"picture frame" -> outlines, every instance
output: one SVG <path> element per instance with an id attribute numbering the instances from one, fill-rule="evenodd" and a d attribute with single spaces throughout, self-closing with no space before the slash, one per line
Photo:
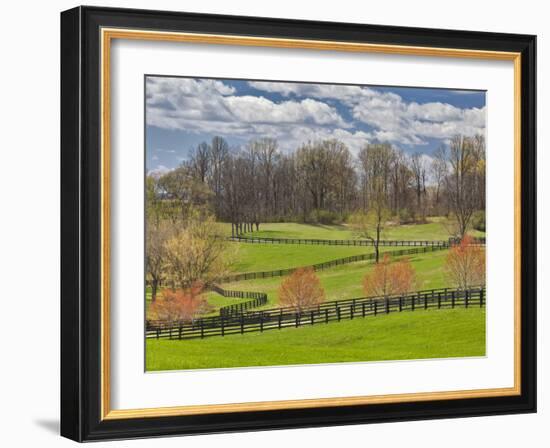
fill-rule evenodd
<path id="1" fill-rule="evenodd" d="M 61 435 L 77 441 L 82 441 L 308 427 L 536 412 L 536 36 L 526 35 L 355 24 L 91 7 L 78 7 L 61 13 L 61 382 Z M 110 189 L 112 179 L 111 126 L 111 45 L 116 39 L 149 42 L 183 42 L 201 45 L 234 45 L 242 49 L 283 48 L 289 51 L 310 50 L 333 53 L 419 56 L 512 62 L 514 74 L 514 149 L 514 192 L 514 242 L 507 241 L 515 258 L 513 298 L 514 304 L 514 386 L 505 388 L 333 397 L 212 404 L 120 409 L 112 409 L 110 322 L 113 305 L 110 300 L 111 283 L 116 281 L 111 272 L 111 244 L 117 236 L 110 233 L 112 207 Z"/>

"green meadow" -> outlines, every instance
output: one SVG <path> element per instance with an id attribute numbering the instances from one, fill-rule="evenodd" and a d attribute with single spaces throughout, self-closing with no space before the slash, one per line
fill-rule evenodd
<path id="1" fill-rule="evenodd" d="M 446 309 L 397 313 L 376 317 L 313 326 L 278 330 L 195 340 L 174 341 L 166 340 L 147 340 L 146 367 L 148 371 L 286 365 L 440 358 L 485 356 L 485 310 L 471 308 L 467 309 Z"/>
<path id="2" fill-rule="evenodd" d="M 357 238 L 347 224 L 334 224 L 330 225 L 316 224 L 286 223 L 261 223 L 259 231 L 249 232 L 244 236 L 253 237 L 286 238 L 321 239 L 353 239 Z M 449 224 L 448 220 L 442 217 L 430 218 L 429 223 L 421 224 L 393 225 L 387 226 L 382 235 L 383 239 L 392 240 L 447 240 L 449 237 Z M 483 237 L 486 233 L 471 229 L 469 233 L 475 237 Z"/>
<path id="3" fill-rule="evenodd" d="M 485 310 L 477 308 L 463 309 L 420 310 L 303 327 L 192 340 L 147 340 L 146 366 L 149 371 L 210 368 L 304 364 L 481 356 L 485 355 Z M 230 269 L 235 273 L 266 271 L 310 265 L 359 254 L 373 253 L 372 247 L 287 244 L 251 243 L 232 242 L 230 247 L 234 260 Z M 362 283 L 365 276 L 374 266 L 373 261 L 361 261 L 329 268 L 316 273 L 325 291 L 327 301 L 364 296 Z M 260 225 L 260 231 L 247 234 L 256 237 L 324 239 L 354 239 L 353 232 L 345 225 L 315 225 L 291 223 L 268 223 Z M 448 249 L 406 256 L 415 270 L 417 281 L 414 290 L 449 287 L 444 267 Z M 446 220 L 437 218 L 426 224 L 390 226 L 383 235 L 383 239 L 402 240 L 447 240 L 448 233 Z M 278 307 L 278 290 L 285 277 L 268 278 L 225 283 L 219 285 L 228 290 L 262 292 L 267 293 L 268 303 L 254 310 Z M 245 302 L 249 299 L 226 298 L 209 290 L 206 297 L 211 306 L 210 315 L 218 314 L 221 306 Z M 381 247 L 382 252 L 403 249 L 400 247 Z M 484 236 L 479 232 L 471 232 L 476 236 Z M 149 289 L 146 300 L 150 300 Z"/>

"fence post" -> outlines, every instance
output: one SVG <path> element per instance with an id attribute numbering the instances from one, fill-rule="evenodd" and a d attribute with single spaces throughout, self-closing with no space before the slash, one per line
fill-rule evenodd
<path id="1" fill-rule="evenodd" d="M 441 292 L 438 292 L 438 309 L 442 308 L 441 307 Z"/>
<path id="2" fill-rule="evenodd" d="M 479 295 L 480 299 L 480 308 L 483 307 L 483 303 L 484 289 L 482 288 L 481 287 Z"/>
<path id="3" fill-rule="evenodd" d="M 281 329 L 282 325 L 282 310 L 278 317 L 278 328 Z"/>
<path id="4" fill-rule="evenodd" d="M 403 300 L 403 296 L 400 296 L 399 299 L 399 312 L 403 311 L 402 310 Z"/>
<path id="5" fill-rule="evenodd" d="M 455 306 L 455 291 L 451 291 L 451 307 L 454 308 Z"/>
<path id="6" fill-rule="evenodd" d="M 169 338 L 171 341 L 172 337 L 172 331 L 173 325 L 174 324 L 170 323 L 169 334 Z"/>
<path id="7" fill-rule="evenodd" d="M 377 314 L 377 310 L 378 312 L 377 307 L 377 301 L 374 301 L 374 313 L 375 317 Z"/>
<path id="8" fill-rule="evenodd" d="M 314 311 L 311 311 L 311 325 L 314 325 Z"/>
<path id="9" fill-rule="evenodd" d="M 339 322 L 341 319 L 340 309 L 338 305 L 336 308 L 337 314 L 337 318 Z"/>
<path id="10" fill-rule="evenodd" d="M 465 291 L 465 308 L 469 308 L 468 307 L 469 291 L 467 291 L 469 290 Z"/>
<path id="11" fill-rule="evenodd" d="M 362 306 L 362 317 L 364 318 L 366 313 L 365 312 L 365 304 L 363 301 Z"/>
<path id="12" fill-rule="evenodd" d="M 329 312 L 328 308 L 326 309 L 325 310 L 325 321 L 328 325 L 329 321 Z"/>
<path id="13" fill-rule="evenodd" d="M 179 340 L 183 339 L 182 338 L 182 334 L 183 328 L 181 323 L 180 322 L 178 336 Z"/>
<path id="14" fill-rule="evenodd" d="M 424 309 L 426 310 L 428 307 L 428 295 L 426 292 L 424 295 Z"/>
<path id="15" fill-rule="evenodd" d="M 389 307 L 389 299 L 387 296 L 385 299 L 385 311 L 387 315 L 390 312 Z"/>
<path id="16" fill-rule="evenodd" d="M 350 305 L 350 320 L 353 320 L 354 316 L 354 310 L 353 305 Z"/>
<path id="17" fill-rule="evenodd" d="M 204 338 L 204 324 L 202 319 L 200 320 L 201 334 L 201 339 Z"/>
<path id="18" fill-rule="evenodd" d="M 160 328 L 157 328 L 156 332 L 156 336 L 158 340 L 160 336 Z"/>
<path id="19" fill-rule="evenodd" d="M 411 295 L 411 311 L 414 311 L 415 309 L 415 297 L 416 297 L 415 295 Z"/>
<path id="20" fill-rule="evenodd" d="M 299 327 L 300 318 L 298 313 L 296 313 L 295 324 L 296 327 Z"/>

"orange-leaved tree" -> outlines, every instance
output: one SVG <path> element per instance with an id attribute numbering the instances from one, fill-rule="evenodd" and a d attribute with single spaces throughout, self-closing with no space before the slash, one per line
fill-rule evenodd
<path id="1" fill-rule="evenodd" d="M 189 288 L 173 290 L 174 289 L 164 289 L 158 299 L 149 306 L 148 318 L 154 320 L 170 323 L 179 321 L 184 322 L 191 322 L 199 316 L 208 311 L 209 307 L 208 303 L 202 295 L 203 285 L 199 283 L 196 283 Z"/>
<path id="2" fill-rule="evenodd" d="M 382 261 L 375 265 L 372 271 L 366 274 L 363 280 L 363 287 L 364 293 L 368 296 L 387 296 L 399 294 L 403 294 L 416 288 L 416 273 L 408 259 L 403 259 L 392 263 L 389 254 L 384 254 Z"/>
<path id="3" fill-rule="evenodd" d="M 479 245 L 475 245 L 472 236 L 466 235 L 459 244 L 450 249 L 445 262 L 445 269 L 448 280 L 459 289 L 466 290 L 476 286 L 482 286 L 485 282 L 485 273 L 486 269 L 485 252 L 485 248 Z"/>
<path id="4" fill-rule="evenodd" d="M 317 305 L 325 300 L 325 292 L 312 267 L 307 268 L 300 268 L 296 270 L 287 278 L 281 284 L 278 293 L 280 305 L 284 307 L 293 307 L 299 312 L 306 307 Z"/>

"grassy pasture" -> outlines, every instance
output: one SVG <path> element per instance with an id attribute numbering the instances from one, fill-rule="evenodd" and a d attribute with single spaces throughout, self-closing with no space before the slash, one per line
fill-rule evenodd
<path id="1" fill-rule="evenodd" d="M 418 359 L 475 356 L 483 356 L 485 352 L 485 310 L 469 309 L 415 311 L 330 324 L 246 334 L 184 341 L 147 340 L 146 365 L 148 371 L 303 364 Z M 233 272 L 247 272 L 273 270 L 314 264 L 353 255 L 373 252 L 373 247 L 231 243 L 231 250 L 235 252 Z M 317 272 L 329 300 L 363 296 L 362 281 L 366 273 L 373 269 L 373 262 L 364 261 L 344 265 Z M 354 239 L 353 232 L 345 225 L 316 225 L 289 223 L 267 223 L 260 226 L 261 232 L 253 232 L 250 236 L 289 238 Z M 443 250 L 408 256 L 416 271 L 418 282 L 415 289 L 427 289 L 451 286 L 445 277 L 444 262 L 449 250 Z M 389 227 L 383 239 L 404 240 L 445 240 L 449 235 L 441 218 L 426 224 Z M 225 289 L 268 293 L 268 303 L 260 309 L 278 306 L 277 290 L 285 277 L 271 278 L 227 283 L 220 285 Z M 205 296 L 213 308 L 211 314 L 217 314 L 222 306 L 244 302 L 249 299 L 226 298 L 209 291 Z M 400 248 L 382 246 L 381 251 L 392 251 Z M 150 289 L 146 290 L 146 301 L 150 302 Z M 478 232 L 472 232 L 476 236 L 484 236 Z"/>
<path id="2" fill-rule="evenodd" d="M 292 223 L 262 223 L 260 226 L 260 231 L 246 234 L 248 236 L 259 237 L 282 238 L 325 239 L 354 239 L 355 237 L 352 231 L 347 224 L 323 225 Z M 445 218 L 437 217 L 435 218 L 430 218 L 430 222 L 425 224 L 393 225 L 387 227 L 383 234 L 383 239 L 394 240 L 447 240 L 449 237 L 449 232 L 446 226 L 447 222 Z M 485 236 L 485 233 L 474 230 L 470 230 L 470 235 L 478 237 Z"/>
<path id="3" fill-rule="evenodd" d="M 365 254 L 373 252 L 373 247 L 336 246 L 318 245 L 274 244 L 231 243 L 238 248 L 235 255 L 235 261 L 232 266 L 233 272 L 253 272 L 283 269 L 293 267 L 311 265 L 349 256 L 360 254 Z"/>
<path id="4" fill-rule="evenodd" d="M 317 272 L 327 296 L 327 300 L 333 300 L 363 296 L 362 281 L 366 273 L 373 268 L 373 262 L 364 261 L 349 264 Z M 439 288 L 447 286 L 443 266 L 444 260 L 448 251 L 444 250 L 409 256 L 409 260 L 417 272 L 418 284 L 418 289 L 424 289 Z M 262 308 L 269 308 L 277 306 L 277 292 L 280 284 L 285 277 L 272 277 L 274 278 L 250 280 L 228 283 L 221 285 L 226 289 L 230 289 L 246 291 L 260 291 L 268 294 L 268 303 Z M 237 299 L 224 299 L 230 303 L 237 303 L 228 301 Z"/>
<path id="5" fill-rule="evenodd" d="M 485 310 L 477 308 L 464 309 L 420 310 L 413 312 L 394 313 L 384 316 L 319 325 L 268 331 L 264 333 L 254 333 L 185 341 L 147 340 L 146 367 L 148 371 L 257 366 L 396 360 L 478 356 L 485 356 Z"/>

